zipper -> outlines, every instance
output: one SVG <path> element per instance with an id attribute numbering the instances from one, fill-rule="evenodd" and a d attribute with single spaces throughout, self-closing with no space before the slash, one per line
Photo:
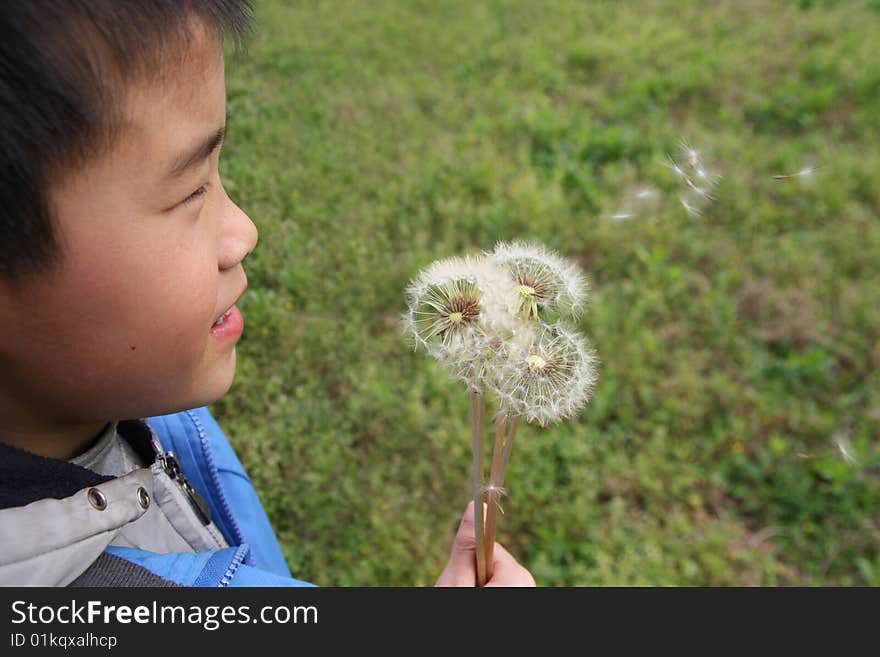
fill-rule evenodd
<path id="1" fill-rule="evenodd" d="M 211 524 L 211 514 L 210 509 L 204 499 L 192 485 L 183 473 L 179 463 L 173 451 L 161 451 L 157 450 L 156 456 L 160 463 L 165 473 L 180 486 L 197 516 L 203 525 L 207 526 Z"/>
<path id="2" fill-rule="evenodd" d="M 235 542 L 240 545 L 248 542 L 242 532 L 241 528 L 232 512 L 231 505 L 220 481 L 217 468 L 214 462 L 213 453 L 206 431 L 196 413 L 191 410 L 186 412 L 197 429 L 202 449 L 202 453 L 205 460 L 210 477 L 210 481 L 213 485 L 213 493 L 215 498 L 220 504 L 221 518 L 225 523 Z M 252 557 L 248 554 L 248 560 Z"/>
<path id="3" fill-rule="evenodd" d="M 249 546 L 245 544 L 238 547 L 229 566 L 220 582 L 219 582 L 218 587 L 228 587 L 230 581 L 236 573 L 239 567 L 249 553 Z"/>

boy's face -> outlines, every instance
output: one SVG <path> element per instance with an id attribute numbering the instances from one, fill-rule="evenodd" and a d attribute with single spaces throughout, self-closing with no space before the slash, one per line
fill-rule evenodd
<path id="1" fill-rule="evenodd" d="M 219 132 L 225 127 L 226 107 L 223 56 L 216 41 L 200 30 L 186 61 L 161 76 L 161 82 L 136 85 L 126 97 L 126 123 L 110 151 L 69 176 L 51 192 L 62 255 L 61 265 L 50 274 L 37 276 L 17 291 L 0 286 L 0 440 L 27 447 L 29 434 L 33 435 L 32 451 L 52 451 L 38 446 L 47 435 L 85 435 L 111 420 L 156 415 L 203 405 L 218 399 L 230 388 L 235 370 L 237 331 L 221 335 L 211 325 L 240 298 L 248 283 L 240 261 L 257 245 L 255 224 L 227 197 L 218 174 Z"/>

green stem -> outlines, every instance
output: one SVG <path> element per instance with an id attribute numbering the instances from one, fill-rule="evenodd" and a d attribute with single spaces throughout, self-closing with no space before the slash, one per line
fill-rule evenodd
<path id="1" fill-rule="evenodd" d="M 494 447 L 493 447 L 489 490 L 487 494 L 487 500 L 488 506 L 486 520 L 485 543 L 485 559 L 487 580 L 491 579 L 493 575 L 494 547 L 497 522 L 497 513 L 500 505 L 499 474 L 502 457 L 504 434 L 506 423 L 506 415 L 501 415 L 497 421 Z"/>
<path id="2" fill-rule="evenodd" d="M 483 467 L 482 460 L 482 440 L 483 434 L 482 427 L 485 402 L 481 391 L 471 390 L 472 443 L 473 455 L 473 481 L 474 515 L 476 549 L 477 585 L 484 586 L 486 582 L 485 561 L 483 546 L 483 513 L 482 488 L 481 484 Z"/>
<path id="3" fill-rule="evenodd" d="M 504 475 L 509 460 L 512 444 L 519 424 L 520 416 L 516 416 L 511 423 L 505 442 L 500 469 L 500 477 L 499 486 L 503 485 Z"/>
<path id="4" fill-rule="evenodd" d="M 503 485 L 507 466 L 509 460 L 512 444 L 519 424 L 520 416 L 515 416 L 511 421 L 502 449 L 500 447 L 501 438 L 504 434 L 504 427 L 507 417 L 503 415 L 496 428 L 496 442 L 493 450 L 492 471 L 490 486 L 493 491 L 490 495 L 486 523 L 487 527 L 485 543 L 487 578 L 491 579 L 493 570 L 495 535 L 497 523 L 497 514 L 500 507 L 500 489 Z"/>

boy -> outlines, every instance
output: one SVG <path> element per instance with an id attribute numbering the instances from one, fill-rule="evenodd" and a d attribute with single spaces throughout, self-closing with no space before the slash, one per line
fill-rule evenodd
<path id="1" fill-rule="evenodd" d="M 246 0 L 41 0 L 0 3 L 0 215 L 3 233 L 0 266 L 0 585 L 206 586 L 296 586 L 260 502 L 229 443 L 205 407 L 230 389 L 236 366 L 235 344 L 243 332 L 243 319 L 236 305 L 248 285 L 242 262 L 257 244 L 257 228 L 225 193 L 217 168 L 225 127 L 225 90 L 222 36 L 242 37 L 248 26 L 249 10 Z M 468 507 L 438 585 L 474 585 L 473 517 Z M 534 585 L 534 579 L 501 547 L 496 545 L 495 585 Z"/>

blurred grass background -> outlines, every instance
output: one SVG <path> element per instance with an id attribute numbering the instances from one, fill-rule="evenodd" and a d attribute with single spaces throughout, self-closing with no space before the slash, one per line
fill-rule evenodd
<path id="1" fill-rule="evenodd" d="M 527 238 L 546 244 L 581 263 L 594 290 L 581 326 L 601 358 L 596 398 L 574 421 L 546 429 L 522 426 L 511 459 L 498 539 L 529 567 L 540 585 L 880 585 L 880 72 L 880 2 L 695 1 L 585 2 L 581 0 L 257 1 L 257 30 L 244 52 L 227 60 L 230 131 L 221 165 L 228 191 L 259 225 L 261 243 L 245 264 L 251 285 L 241 304 L 246 320 L 234 388 L 211 408 L 232 440 L 264 501 L 295 576 L 323 585 L 431 585 L 445 564 L 453 532 L 471 492 L 467 393 L 426 357 L 411 352 L 398 328 L 405 286 L 420 268 L 437 258 L 490 249 L 498 239 Z M 714 202 L 699 216 L 689 216 L 678 202 L 679 183 L 665 162 L 683 138 L 702 150 L 722 177 Z M 623 222 L 610 218 L 645 184 L 657 190 L 658 204 Z M 811 178 L 772 179 L 811 164 L 822 165 Z"/>

